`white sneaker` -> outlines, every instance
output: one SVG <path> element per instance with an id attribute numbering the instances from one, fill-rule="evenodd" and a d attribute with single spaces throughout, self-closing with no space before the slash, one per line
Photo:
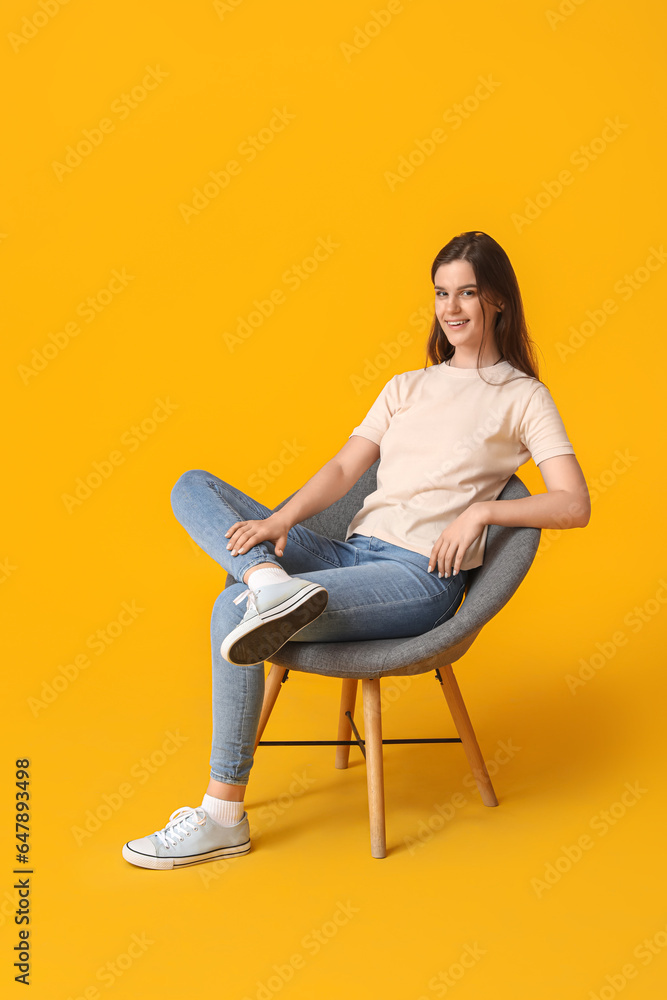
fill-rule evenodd
<path id="1" fill-rule="evenodd" d="M 224 826 L 216 822 L 202 805 L 196 808 L 185 806 L 173 811 L 165 828 L 148 836 L 127 842 L 122 849 L 122 855 L 125 860 L 139 867 L 163 870 L 188 866 L 225 857 L 247 854 L 251 849 L 248 816 L 245 811 L 242 818 L 235 826 Z"/>
<path id="2" fill-rule="evenodd" d="M 254 592 L 249 588 L 233 600 L 237 605 L 244 597 L 248 596 L 248 607 L 242 620 L 224 639 L 221 646 L 221 655 L 229 662 L 240 665 L 254 664 L 268 659 L 286 642 L 323 612 L 328 602 L 328 591 L 320 585 L 294 576 L 288 581 L 267 585 Z"/>

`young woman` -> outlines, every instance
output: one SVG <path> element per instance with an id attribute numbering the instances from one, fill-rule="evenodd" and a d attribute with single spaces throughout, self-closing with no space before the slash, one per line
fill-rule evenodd
<path id="1" fill-rule="evenodd" d="M 488 524 L 568 529 L 588 524 L 591 504 L 585 480 L 548 387 L 539 379 L 516 276 L 504 250 L 486 233 L 468 231 L 453 238 L 436 257 L 430 273 L 435 289 L 435 314 L 427 346 L 427 367 L 393 375 L 339 452 L 275 513 L 234 486 L 202 470 L 186 472 L 173 487 L 173 511 L 192 538 L 238 582 L 220 593 L 212 613 L 213 727 L 210 780 L 200 806 L 176 809 L 163 829 L 123 845 L 123 857 L 134 865 L 154 869 L 181 867 L 250 851 L 249 823 L 244 801 L 264 691 L 264 662 L 287 641 L 341 641 L 413 636 L 437 627 L 455 614 L 462 600 L 469 570 L 482 564 Z M 337 501 L 379 457 L 376 488 L 349 524 L 345 541 L 330 540 L 299 523 Z M 540 471 L 548 492 L 515 500 L 496 500 L 511 475 L 532 456 Z"/>

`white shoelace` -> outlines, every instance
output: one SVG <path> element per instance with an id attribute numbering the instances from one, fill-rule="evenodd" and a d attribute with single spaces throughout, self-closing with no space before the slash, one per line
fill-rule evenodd
<path id="1" fill-rule="evenodd" d="M 257 608 L 255 597 L 255 593 L 249 588 L 240 594 L 239 594 L 237 598 L 233 599 L 233 603 L 238 604 L 247 596 L 248 598 L 248 606 L 246 613 L 252 607 L 254 611 L 258 613 Z"/>
<path id="2" fill-rule="evenodd" d="M 182 833 L 189 837 L 192 830 L 196 830 L 206 822 L 206 812 L 202 806 L 194 807 L 180 807 L 171 814 L 169 821 L 163 830 L 155 832 L 162 846 L 168 848 L 183 840 Z"/>

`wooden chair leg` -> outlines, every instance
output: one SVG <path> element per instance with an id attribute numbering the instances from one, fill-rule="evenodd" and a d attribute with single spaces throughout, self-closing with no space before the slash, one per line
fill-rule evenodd
<path id="1" fill-rule="evenodd" d="M 343 678 L 342 687 L 337 740 L 351 740 L 352 728 L 350 722 L 345 713 L 349 711 L 353 717 L 355 707 L 358 684 L 358 680 L 351 678 Z M 343 770 L 348 767 L 350 748 L 350 744 L 336 746 L 335 767 Z"/>
<path id="2" fill-rule="evenodd" d="M 273 663 L 265 682 L 265 688 L 262 708 L 257 733 L 255 745 L 256 750 L 265 729 L 281 688 L 282 682 L 287 669 Z"/>
<path id="3" fill-rule="evenodd" d="M 441 685 L 465 753 L 484 805 L 492 807 L 497 806 L 498 802 L 465 705 L 457 682 L 450 664 L 440 668 Z"/>
<path id="4" fill-rule="evenodd" d="M 382 728 L 380 690 L 380 678 L 369 679 L 363 678 L 362 685 L 364 720 L 364 734 L 366 758 L 371 846 L 371 853 L 374 858 L 384 858 L 386 853 L 385 811 L 384 794 Z"/>

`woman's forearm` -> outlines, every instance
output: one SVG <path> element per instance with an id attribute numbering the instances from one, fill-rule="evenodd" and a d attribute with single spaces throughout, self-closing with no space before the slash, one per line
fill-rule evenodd
<path id="1" fill-rule="evenodd" d="M 485 524 L 495 524 L 507 526 L 520 526 L 563 529 L 586 526 L 590 517 L 590 502 L 576 494 L 563 490 L 555 490 L 527 497 L 507 500 L 479 501 L 473 504 Z"/>
<path id="2" fill-rule="evenodd" d="M 290 527 L 322 511 L 346 494 L 352 485 L 343 468 L 336 459 L 331 459 L 299 489 L 297 493 L 273 514 L 286 520 Z"/>

